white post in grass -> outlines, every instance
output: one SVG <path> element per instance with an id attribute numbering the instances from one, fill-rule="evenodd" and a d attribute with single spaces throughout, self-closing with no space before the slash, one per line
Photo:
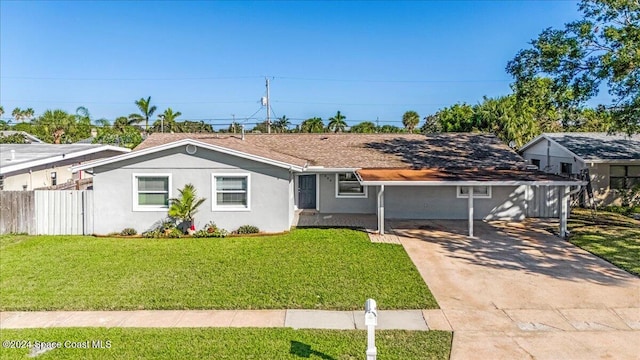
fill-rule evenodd
<path id="1" fill-rule="evenodd" d="M 377 326 L 377 305 L 375 299 L 368 299 L 365 303 L 365 324 L 367 327 L 368 341 L 367 339 L 366 360 L 376 360 L 377 356 L 377 349 L 375 345 L 375 326 Z"/>

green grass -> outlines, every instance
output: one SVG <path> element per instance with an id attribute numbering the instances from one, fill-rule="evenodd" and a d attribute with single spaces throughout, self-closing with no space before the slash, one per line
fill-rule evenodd
<path id="1" fill-rule="evenodd" d="M 399 245 L 370 243 L 365 233 L 344 229 L 299 229 L 287 234 L 275 236 L 185 239 L 103 238 L 75 236 L 33 236 L 17 235 L 0 237 L 0 310 L 120 310 L 143 309 L 330 309 L 345 310 L 362 309 L 365 300 L 370 297 L 376 299 L 381 309 L 415 309 L 438 308 L 435 300 L 403 248 Z"/>
<path id="2" fill-rule="evenodd" d="M 361 359 L 365 358 L 366 338 L 366 331 L 306 330 L 295 330 L 288 328 L 266 329 L 219 328 L 177 329 L 91 328 L 51 328 L 43 329 L 3 330 L 0 336 L 2 340 L 18 340 L 62 343 L 62 348 L 51 350 L 40 356 L 49 359 L 234 359 Z M 449 359 L 452 336 L 450 332 L 438 331 L 377 331 L 376 342 L 379 358 L 384 359 Z M 78 349 L 64 348 L 64 341 L 83 342 L 88 340 L 102 340 L 104 345 L 110 340 L 110 348 L 100 348 Z M 29 349 L 10 349 L 4 348 L 0 354 L 1 359 L 24 359 L 30 351 Z"/>
<path id="3" fill-rule="evenodd" d="M 596 255 L 633 274 L 640 276 L 640 221 L 614 213 L 597 211 L 595 219 L 588 210 L 575 209 L 572 213 L 568 226 L 571 233 L 569 241 L 574 244 Z"/>

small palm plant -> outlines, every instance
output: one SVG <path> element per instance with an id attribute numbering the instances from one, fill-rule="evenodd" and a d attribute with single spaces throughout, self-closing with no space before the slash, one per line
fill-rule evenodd
<path id="1" fill-rule="evenodd" d="M 170 217 L 181 221 L 181 225 L 187 225 L 187 230 L 194 230 L 194 226 L 193 222 L 195 214 L 197 213 L 197 208 L 206 200 L 203 198 L 197 199 L 195 187 L 191 184 L 186 184 L 183 189 L 179 190 L 180 196 L 179 198 L 173 198 L 169 199 L 170 207 L 168 213 Z"/>

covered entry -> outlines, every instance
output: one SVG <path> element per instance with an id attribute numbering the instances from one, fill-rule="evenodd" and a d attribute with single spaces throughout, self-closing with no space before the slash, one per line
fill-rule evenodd
<path id="1" fill-rule="evenodd" d="M 298 209 L 316 209 L 317 205 L 317 174 L 312 174 L 310 175 L 302 175 L 298 176 Z"/>
<path id="2" fill-rule="evenodd" d="M 355 172 L 362 185 L 377 187 L 377 203 L 378 231 L 384 235 L 384 220 L 397 218 L 434 219 L 468 219 L 468 236 L 474 237 L 473 219 L 512 220 L 522 220 L 526 215 L 528 187 L 538 185 L 557 187 L 560 194 L 554 206 L 559 206 L 560 236 L 565 237 L 568 212 L 569 186 L 584 185 L 581 181 L 573 180 L 550 174 L 521 169 L 471 169 L 362 169 Z"/>

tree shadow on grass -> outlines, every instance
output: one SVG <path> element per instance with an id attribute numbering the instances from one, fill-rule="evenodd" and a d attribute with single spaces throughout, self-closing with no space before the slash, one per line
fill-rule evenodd
<path id="1" fill-rule="evenodd" d="M 321 352 L 312 349 L 311 345 L 306 344 L 295 340 L 291 340 L 290 354 L 300 357 L 305 358 L 310 358 L 312 355 L 319 358 L 327 360 L 335 360 L 335 358 Z"/>

